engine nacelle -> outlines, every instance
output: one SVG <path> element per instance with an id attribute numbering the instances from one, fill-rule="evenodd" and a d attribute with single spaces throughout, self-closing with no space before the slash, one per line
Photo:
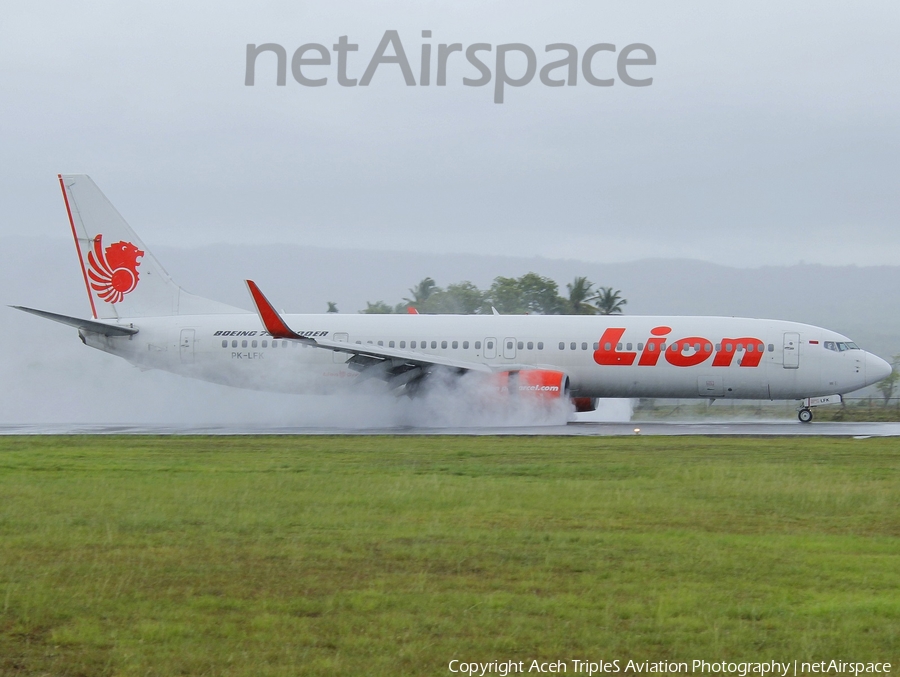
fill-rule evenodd
<path id="1" fill-rule="evenodd" d="M 529 369 L 509 372 L 500 372 L 492 376 L 492 382 L 499 392 L 513 396 L 521 396 L 535 398 L 541 400 L 553 400 L 568 397 L 569 387 L 569 379 L 565 373 L 553 370 Z"/>
<path id="2" fill-rule="evenodd" d="M 580 413 L 591 412 L 597 409 L 599 398 L 583 397 L 573 397 L 572 400 L 576 412 Z"/>

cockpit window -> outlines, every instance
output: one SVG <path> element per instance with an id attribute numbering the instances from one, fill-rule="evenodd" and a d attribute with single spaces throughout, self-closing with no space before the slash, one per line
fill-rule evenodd
<path id="1" fill-rule="evenodd" d="M 850 350 L 859 350 L 859 347 L 854 342 L 844 342 L 824 341 L 824 348 L 830 350 L 837 352 L 842 352 Z"/>

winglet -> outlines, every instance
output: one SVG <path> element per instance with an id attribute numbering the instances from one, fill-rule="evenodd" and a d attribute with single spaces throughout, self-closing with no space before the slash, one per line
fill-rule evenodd
<path id="1" fill-rule="evenodd" d="M 247 286 L 256 307 L 259 316 L 264 326 L 273 338 L 286 339 L 302 339 L 302 337 L 291 330 L 261 291 L 254 281 L 250 280 L 244 280 Z"/>
<path id="2" fill-rule="evenodd" d="M 416 308 L 412 306 L 408 306 L 407 309 L 407 313 L 413 315 L 417 315 L 419 314 Z"/>

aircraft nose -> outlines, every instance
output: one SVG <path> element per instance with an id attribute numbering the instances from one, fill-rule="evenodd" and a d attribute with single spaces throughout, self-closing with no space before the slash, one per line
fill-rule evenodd
<path id="1" fill-rule="evenodd" d="M 890 375 L 892 371 L 892 366 L 887 362 L 881 358 L 873 354 L 867 352 L 865 361 L 866 371 L 866 380 L 867 384 L 872 384 L 882 380 Z"/>

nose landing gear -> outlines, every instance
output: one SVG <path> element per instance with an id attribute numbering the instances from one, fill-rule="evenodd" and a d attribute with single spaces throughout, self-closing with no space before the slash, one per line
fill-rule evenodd
<path id="1" fill-rule="evenodd" d="M 830 404 L 841 404 L 843 400 L 840 394 L 826 396 L 805 398 L 800 401 L 800 408 L 798 412 L 798 418 L 801 423 L 810 423 L 813 418 L 812 408 L 815 407 Z"/>

